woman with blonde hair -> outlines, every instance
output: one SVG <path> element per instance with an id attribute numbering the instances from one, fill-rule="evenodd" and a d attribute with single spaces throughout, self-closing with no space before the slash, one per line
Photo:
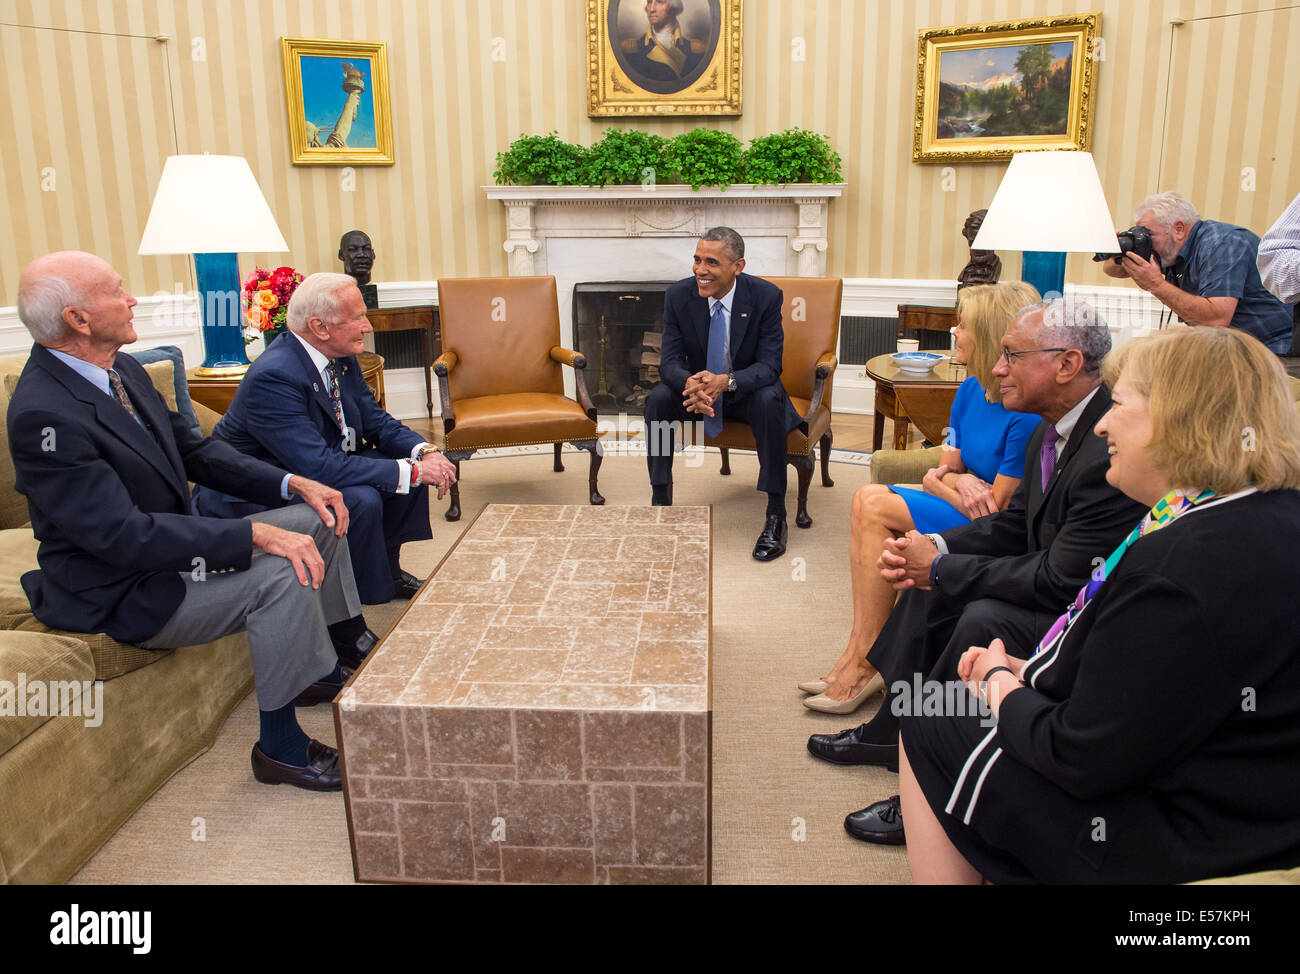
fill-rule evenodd
<path id="1" fill-rule="evenodd" d="M 972 286 L 959 292 L 955 359 L 967 366 L 970 376 L 956 391 L 941 465 L 926 474 L 921 490 L 871 484 L 857 490 L 852 501 L 850 555 L 854 618 L 847 646 L 825 679 L 800 685 L 800 689 L 816 695 L 804 699 L 807 708 L 838 715 L 851 712 L 884 685 L 865 657 L 888 618 L 897 594 L 874 567 L 886 538 L 899 537 L 914 529 L 923 533 L 943 531 L 1004 508 L 1023 476 L 1027 442 L 1041 418 L 1004 409 L 994 368 L 1000 358 L 1002 337 L 1019 310 L 1040 300 L 1037 290 L 1022 281 Z"/>
<path id="2" fill-rule="evenodd" d="M 916 882 L 1172 883 L 1300 865 L 1300 638 L 1294 619 L 1294 583 L 1300 572 L 1300 422 L 1283 367 L 1259 340 L 1232 329 L 1179 329 L 1130 342 L 1105 361 L 1114 403 L 1095 428 L 1111 452 L 1107 481 L 1151 510 L 1104 562 L 1027 661 L 1009 657 L 1000 640 L 943 657 L 929 676 L 934 681 L 965 681 L 970 702 L 987 701 L 943 716 L 904 715 L 900 751 L 903 822 Z"/>

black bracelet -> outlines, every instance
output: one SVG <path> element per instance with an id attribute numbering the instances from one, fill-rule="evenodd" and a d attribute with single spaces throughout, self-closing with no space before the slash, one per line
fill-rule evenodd
<path id="1" fill-rule="evenodd" d="M 1014 671 L 1006 666 L 995 666 L 988 671 L 985 676 L 983 682 L 987 683 L 992 675 L 1001 671 L 1005 671 L 1015 676 Z"/>

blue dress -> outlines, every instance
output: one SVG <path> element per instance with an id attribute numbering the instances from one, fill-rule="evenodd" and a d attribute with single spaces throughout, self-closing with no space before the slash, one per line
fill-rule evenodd
<path id="1" fill-rule="evenodd" d="M 998 474 L 1020 479 L 1024 476 L 1026 447 L 1032 433 L 1042 420 L 1039 416 L 1006 410 L 1000 403 L 989 403 L 977 379 L 972 376 L 966 379 L 957 391 L 950 416 L 950 444 L 959 451 L 967 471 L 992 484 Z M 963 513 L 942 499 L 922 491 L 890 485 L 889 489 L 903 498 L 918 532 L 931 533 L 970 523 Z"/>

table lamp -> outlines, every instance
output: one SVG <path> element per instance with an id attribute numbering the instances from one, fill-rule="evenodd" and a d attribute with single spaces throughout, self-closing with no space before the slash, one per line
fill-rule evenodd
<path id="1" fill-rule="evenodd" d="M 242 374 L 249 364 L 245 351 L 237 252 L 283 252 L 289 249 L 245 158 L 204 154 L 171 156 L 167 159 L 138 250 L 139 255 L 193 254 L 200 302 L 205 359 L 197 374 L 204 376 L 230 376 Z"/>
<path id="2" fill-rule="evenodd" d="M 1022 279 L 1035 286 L 1043 297 L 1063 294 L 1067 252 L 1119 253 L 1119 245 L 1092 154 L 1080 151 L 1021 152 L 1013 156 L 973 243 L 972 250 L 1022 250 Z"/>

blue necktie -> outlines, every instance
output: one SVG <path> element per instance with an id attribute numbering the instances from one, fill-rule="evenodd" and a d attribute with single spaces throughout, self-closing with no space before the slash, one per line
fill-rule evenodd
<path id="1" fill-rule="evenodd" d="M 716 301 L 710 320 L 706 367 L 709 372 L 720 375 L 727 372 L 725 349 L 726 333 L 726 317 L 721 301 Z M 723 424 L 723 407 L 724 395 L 719 394 L 712 405 L 714 416 L 704 418 L 704 431 L 708 437 L 717 437 L 721 432 Z"/>

